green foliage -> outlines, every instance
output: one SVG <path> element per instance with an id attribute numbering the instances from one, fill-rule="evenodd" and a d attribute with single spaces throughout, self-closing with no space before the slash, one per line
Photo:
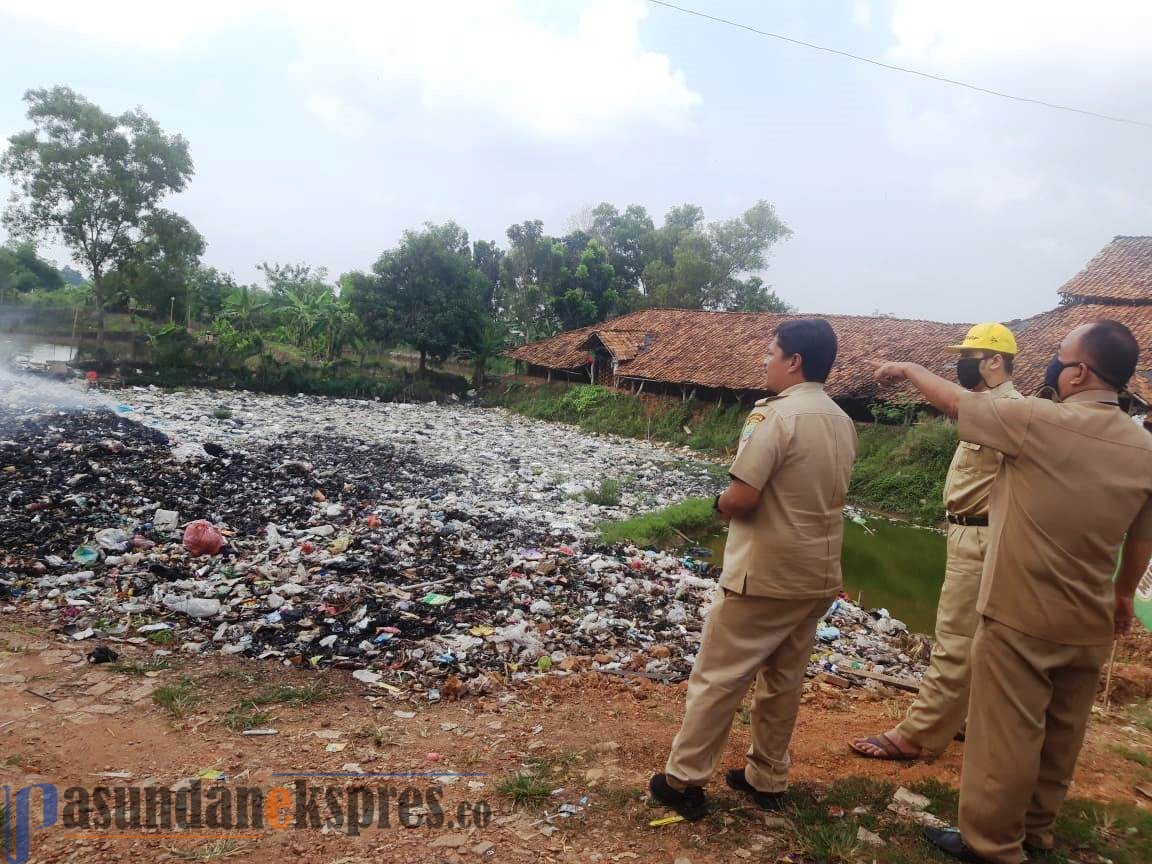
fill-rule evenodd
<path id="1" fill-rule="evenodd" d="M 90 273 L 96 307 L 98 346 L 103 347 L 106 274 L 132 259 L 151 219 L 159 212 L 159 203 L 167 194 L 183 190 L 194 170 L 185 139 L 168 135 L 140 108 L 113 117 L 67 87 L 29 90 L 24 97 L 33 129 L 11 136 L 8 149 L 0 160 L 0 171 L 11 180 L 16 195 L 3 220 L 13 235 L 31 238 L 43 237 L 59 240 Z"/>
<path id="2" fill-rule="evenodd" d="M 934 419 L 906 428 L 877 425 L 862 427 L 859 432 L 859 448 L 850 488 L 850 496 L 855 503 L 878 510 L 902 514 L 924 523 L 934 523 L 943 518 L 943 484 L 957 444 L 955 426 L 945 420 Z"/>
<path id="3" fill-rule="evenodd" d="M 467 233 L 452 221 L 441 225 L 427 224 L 422 231 L 406 231 L 398 248 L 384 252 L 373 267 L 375 278 L 349 280 L 351 309 L 384 327 L 383 322 L 394 322 L 404 341 L 420 352 L 420 370 L 425 371 L 428 355 L 443 361 L 460 348 L 472 348 L 482 340 L 487 312 L 484 305 L 487 289 L 486 278 L 474 265 Z"/>
<path id="4" fill-rule="evenodd" d="M 166 324 L 159 327 L 148 327 L 146 331 L 149 342 L 152 362 L 160 366 L 175 367 L 187 365 L 190 353 L 193 348 L 194 340 L 186 328 L 179 324 Z"/>
<path id="5" fill-rule="evenodd" d="M 699 537 L 720 530 L 722 525 L 713 510 L 713 498 L 701 498 L 687 500 L 655 512 L 647 513 L 625 521 L 601 524 L 599 528 L 603 542 L 611 544 L 628 541 L 642 548 L 663 548 L 676 538 L 676 530 L 692 537 Z"/>
<path id="6" fill-rule="evenodd" d="M 585 492 L 584 497 L 588 503 L 606 507 L 618 507 L 621 502 L 621 484 L 618 479 L 610 478 L 604 478 L 596 488 Z"/>
<path id="7" fill-rule="evenodd" d="M 11 242 L 7 245 L 0 247 L 0 299 L 10 300 L 35 292 L 50 294 L 57 292 L 64 286 L 63 277 L 53 264 L 38 257 L 35 245 L 29 242 Z"/>
<path id="8" fill-rule="evenodd" d="M 130 255 L 119 262 L 115 271 L 109 274 L 107 281 L 107 297 L 131 298 L 137 307 L 151 311 L 155 320 L 189 321 L 191 289 L 206 244 L 199 232 L 184 218 L 168 211 L 157 209 L 141 219 L 141 238 Z"/>
<path id="9" fill-rule="evenodd" d="M 270 714 L 258 711 L 254 703 L 246 701 L 229 709 L 221 718 L 222 724 L 231 731 L 240 732 L 261 727 L 268 723 L 272 719 Z"/>
<path id="10" fill-rule="evenodd" d="M 492 397 L 495 403 L 521 414 L 535 418 L 575 424 L 588 431 L 664 441 L 726 456 L 733 454 L 747 410 L 738 405 L 719 406 L 692 401 L 648 403 L 626 393 L 604 387 L 588 385 L 524 385 L 514 384 Z"/>
<path id="11" fill-rule="evenodd" d="M 763 270 L 767 265 L 767 256 L 772 245 L 790 236 L 791 231 L 776 215 L 774 208 L 766 201 L 759 201 L 739 218 L 705 225 L 701 209 L 690 204 L 673 208 L 666 217 L 664 225 L 647 240 L 648 260 L 643 272 L 645 285 L 653 305 L 680 308 L 743 311 L 788 311 L 788 307 L 754 275 L 742 279 L 740 275 Z"/>
<path id="12" fill-rule="evenodd" d="M 195 682 L 187 677 L 178 682 L 158 688 L 153 694 L 153 701 L 175 718 L 184 717 L 199 701 L 199 694 Z"/>
<path id="13" fill-rule="evenodd" d="M 322 682 L 317 681 L 301 686 L 280 684 L 269 687 L 247 701 L 251 706 L 260 706 L 281 703 L 305 705 L 326 701 L 335 695 L 333 691 L 325 687 Z"/>

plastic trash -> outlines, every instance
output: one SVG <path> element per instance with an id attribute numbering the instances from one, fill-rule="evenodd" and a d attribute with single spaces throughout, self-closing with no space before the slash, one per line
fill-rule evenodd
<path id="1" fill-rule="evenodd" d="M 72 552 L 72 559 L 82 565 L 87 565 L 95 563 L 99 561 L 102 554 L 100 549 L 90 546 L 79 546 Z"/>
<path id="2" fill-rule="evenodd" d="M 122 529 L 110 528 L 99 531 L 95 536 L 96 541 L 100 548 L 107 551 L 125 551 L 129 543 L 132 539 L 132 535 Z"/>
<path id="3" fill-rule="evenodd" d="M 169 595 L 164 598 L 164 605 L 172 611 L 185 614 L 192 618 L 208 618 L 213 617 L 220 613 L 222 605 L 218 599 L 210 599 L 187 597 L 175 595 Z"/>
<path id="4" fill-rule="evenodd" d="M 195 520 L 185 528 L 182 541 L 185 548 L 195 557 L 215 555 L 219 553 L 224 544 L 224 539 L 221 533 L 209 522 L 205 520 Z"/>
<path id="5" fill-rule="evenodd" d="M 100 664 L 114 662 L 119 659 L 118 653 L 111 649 L 105 646 L 99 646 L 87 655 L 87 661 L 92 664 Z"/>

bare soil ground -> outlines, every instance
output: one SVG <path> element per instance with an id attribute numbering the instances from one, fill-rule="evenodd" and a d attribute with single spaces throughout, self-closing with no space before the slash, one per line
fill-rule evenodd
<path id="1" fill-rule="evenodd" d="M 60 826 L 31 834 L 32 862 L 222 860 L 261 862 L 490 861 L 513 862 L 705 861 L 938 860 L 923 847 L 896 842 L 881 850 L 846 849 L 815 853 L 802 825 L 758 812 L 719 783 L 711 785 L 717 812 L 700 823 L 651 827 L 648 822 L 669 814 L 645 799 L 647 778 L 661 767 L 683 710 L 683 687 L 588 673 L 549 679 L 465 701 L 415 705 L 387 692 L 371 703 L 365 686 L 343 671 L 306 672 L 218 655 L 170 658 L 166 669 L 148 652 L 125 644 L 118 664 L 91 665 L 84 659 L 89 646 L 51 634 L 31 618 L 12 617 L 0 624 L 0 779 L 13 792 L 36 782 L 64 787 L 170 786 L 212 770 L 225 775 L 202 785 L 269 789 L 292 781 L 272 775 L 290 772 L 453 772 L 481 777 L 316 780 L 342 789 L 385 784 L 439 789 L 447 820 L 455 819 L 458 801 L 487 802 L 493 813 L 488 827 L 406 827 L 374 828 L 352 837 L 344 830 L 196 830 L 123 839 L 115 825 L 104 830 L 70 831 Z M 912 696 L 810 683 L 793 745 L 794 778 L 812 801 L 849 776 L 867 780 L 855 787 L 868 812 L 883 814 L 892 784 L 930 790 L 958 785 L 963 745 L 956 744 L 936 761 L 911 764 L 882 763 L 850 756 L 845 743 L 851 735 L 889 729 Z M 1112 713 L 1095 717 L 1078 770 L 1072 796 L 1147 810 L 1152 802 L 1135 789 L 1148 782 L 1152 757 L 1152 716 L 1145 705 L 1115 706 Z M 1146 633 L 1127 639 L 1114 675 L 1113 695 L 1123 701 L 1148 700 L 1152 635 Z M 739 765 L 748 741 L 748 727 L 737 718 L 723 765 Z M 248 737 L 239 731 L 253 725 L 277 729 L 276 736 Z M 575 815 L 540 821 L 564 804 L 574 805 Z M 854 818 L 828 809 L 828 820 Z"/>

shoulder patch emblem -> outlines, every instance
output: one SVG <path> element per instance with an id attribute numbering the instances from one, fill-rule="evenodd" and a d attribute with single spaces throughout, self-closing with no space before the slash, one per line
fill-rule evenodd
<path id="1" fill-rule="evenodd" d="M 757 425 L 765 420 L 765 414 L 754 412 L 748 416 L 740 438 L 742 442 L 748 440 L 752 435 Z"/>

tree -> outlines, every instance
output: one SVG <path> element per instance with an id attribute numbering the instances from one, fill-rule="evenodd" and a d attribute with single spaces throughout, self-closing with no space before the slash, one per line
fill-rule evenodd
<path id="1" fill-rule="evenodd" d="M 487 288 L 485 277 L 474 267 L 467 232 L 452 221 L 441 225 L 427 223 L 423 231 L 406 231 L 398 248 L 384 252 L 373 267 L 378 280 L 374 287 L 383 295 L 381 304 L 394 308 L 399 334 L 420 353 L 420 372 L 425 371 L 428 355 L 444 360 L 459 348 L 473 348 L 482 338 L 486 318 L 483 300 Z"/>
<path id="2" fill-rule="evenodd" d="M 64 279 L 53 264 L 40 258 L 34 245 L 29 242 L 14 242 L 0 248 L 0 298 L 16 296 L 38 290 L 52 292 L 64 287 Z"/>
<path id="3" fill-rule="evenodd" d="M 750 290 L 756 288 L 741 282 L 737 275 L 766 269 L 768 252 L 775 243 L 790 236 L 792 232 L 777 216 L 770 202 L 760 200 L 738 218 L 709 225 L 707 231 L 712 247 L 713 272 L 704 299 L 704 307 L 716 309 L 738 309 Z"/>
<path id="4" fill-rule="evenodd" d="M 237 332 L 244 334 L 253 333 L 261 329 L 267 320 L 271 298 L 267 293 L 253 286 L 244 285 L 237 288 L 224 301 L 222 315 Z"/>
<path id="5" fill-rule="evenodd" d="M 645 247 L 655 228 L 651 218 L 644 207 L 632 204 L 621 214 L 610 203 L 603 203 L 593 210 L 593 225 L 591 233 L 608 251 L 609 261 L 615 273 L 615 289 L 621 305 L 626 308 L 632 308 L 638 304 L 642 276 L 646 262 Z"/>
<path id="6" fill-rule="evenodd" d="M 216 268 L 197 265 L 192 273 L 189 291 L 189 301 L 192 306 L 193 316 L 204 321 L 214 321 L 222 315 L 227 300 L 237 289 L 235 281 L 230 274 L 222 273 Z"/>
<path id="7" fill-rule="evenodd" d="M 206 244 L 202 236 L 187 219 L 169 211 L 156 209 L 143 220 L 140 240 L 135 245 L 130 256 L 124 259 L 108 277 L 105 295 L 106 302 L 118 294 L 132 298 L 141 306 L 152 309 L 159 320 L 166 315 L 177 322 L 189 319 L 195 279 Z"/>
<path id="8" fill-rule="evenodd" d="M 341 297 L 361 323 L 364 337 L 384 347 L 393 345 L 398 337 L 398 313 L 395 304 L 396 298 L 386 293 L 380 279 L 377 274 L 354 271 L 341 276 L 339 280 Z"/>
<path id="9" fill-rule="evenodd" d="M 761 200 L 738 218 L 705 225 L 702 211 L 693 205 L 683 205 L 670 210 L 663 226 L 652 234 L 647 243 L 648 262 L 643 271 L 644 287 L 653 305 L 680 308 L 744 311 L 788 311 L 788 306 L 764 285 L 763 280 L 752 274 L 767 267 L 768 253 L 772 245 L 792 233 L 778 218 L 771 204 Z"/>
<path id="10" fill-rule="evenodd" d="M 575 329 L 608 318 L 615 310 L 620 298 L 615 289 L 615 270 L 608 262 L 608 252 L 598 240 L 585 238 L 586 242 L 579 254 L 578 263 L 573 267 L 563 267 L 555 285 L 555 296 L 552 303 L 556 315 L 564 329 Z"/>
<path id="11" fill-rule="evenodd" d="M 97 316 L 97 345 L 102 350 L 105 326 L 105 277 L 120 264 L 130 259 L 146 225 L 166 195 L 183 190 L 194 171 L 186 140 L 178 135 L 168 135 L 140 108 L 113 117 L 66 86 L 27 91 L 24 98 L 34 129 L 12 135 L 0 166 L 15 186 L 16 198 L 3 217 L 8 229 L 17 236 L 56 238 L 71 250 L 74 260 L 87 268 L 92 284 Z"/>

